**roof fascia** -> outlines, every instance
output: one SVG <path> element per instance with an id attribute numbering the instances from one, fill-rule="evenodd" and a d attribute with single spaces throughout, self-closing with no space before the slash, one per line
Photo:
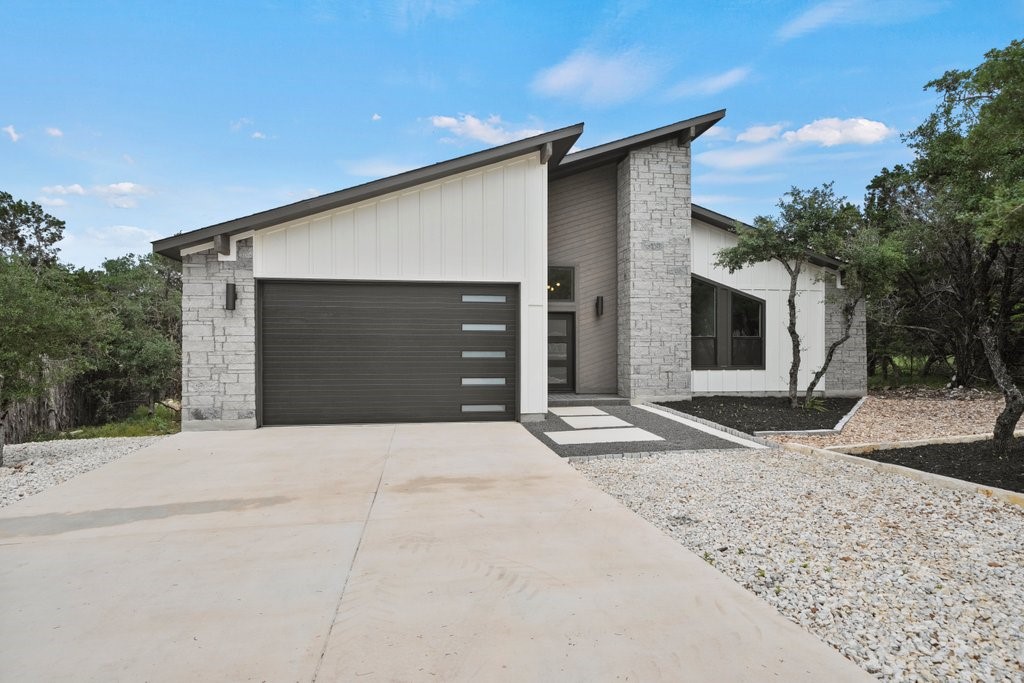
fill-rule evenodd
<path id="1" fill-rule="evenodd" d="M 738 234 L 738 228 L 755 229 L 750 225 L 706 208 L 695 204 L 691 204 L 692 216 L 712 226 L 734 234 Z M 809 262 L 820 267 L 838 270 L 845 266 L 843 262 L 823 254 L 809 250 L 805 250 Z"/>
<path id="2" fill-rule="evenodd" d="M 154 241 L 152 250 L 175 260 L 181 260 L 181 251 L 224 235 L 231 235 L 250 230 L 259 230 L 302 218 L 440 179 L 448 176 L 504 161 L 543 149 L 550 144 L 549 168 L 555 168 L 582 133 L 583 123 L 578 124 L 392 176 L 228 221 Z"/>
<path id="3" fill-rule="evenodd" d="M 690 143 L 726 116 L 726 109 L 721 109 L 619 140 L 610 142 L 567 155 L 558 165 L 551 168 L 550 174 L 552 178 L 558 178 L 621 160 L 631 151 L 667 140 L 678 139 L 686 143 Z"/>

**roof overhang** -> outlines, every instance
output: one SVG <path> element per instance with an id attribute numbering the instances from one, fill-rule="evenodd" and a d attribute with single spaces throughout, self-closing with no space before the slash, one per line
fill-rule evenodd
<path id="1" fill-rule="evenodd" d="M 181 252 L 210 242 L 225 243 L 231 236 L 245 232 L 259 230 L 338 208 L 397 191 L 535 152 L 540 152 L 542 163 L 547 163 L 551 169 L 555 168 L 575 143 L 583 131 L 583 123 L 571 126 L 367 183 L 217 224 L 154 241 L 152 250 L 175 260 L 181 260 Z"/>
<path id="2" fill-rule="evenodd" d="M 559 165 L 551 167 L 550 176 L 553 179 L 566 176 L 610 163 L 617 163 L 627 156 L 630 151 L 661 142 L 674 139 L 684 144 L 690 143 L 726 116 L 726 110 L 723 109 L 681 121 L 643 133 L 566 155 Z"/>
<path id="3" fill-rule="evenodd" d="M 691 204 L 691 212 L 692 218 L 700 220 L 708 224 L 735 234 L 741 229 L 755 229 L 750 225 L 742 222 L 696 204 Z M 807 250 L 806 252 L 809 262 L 817 266 L 837 270 L 841 269 L 845 265 L 843 262 L 823 254 Z"/>

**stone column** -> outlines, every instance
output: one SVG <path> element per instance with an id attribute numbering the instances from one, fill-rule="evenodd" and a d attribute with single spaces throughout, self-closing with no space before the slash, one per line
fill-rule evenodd
<path id="1" fill-rule="evenodd" d="M 632 151 L 618 166 L 617 247 L 618 251 L 618 390 L 620 395 L 636 400 L 677 400 L 691 397 L 691 188 L 690 145 L 671 140 Z"/>
<path id="2" fill-rule="evenodd" d="M 850 339 L 838 348 L 820 386 L 826 396 L 841 397 L 859 397 L 867 394 L 867 351 L 865 306 L 863 301 L 856 307 Z M 825 300 L 824 305 L 825 315 L 824 328 L 825 349 L 842 335 L 843 319 L 841 304 L 842 291 L 837 288 L 834 277 L 829 276 L 825 278 Z"/>
<path id="3" fill-rule="evenodd" d="M 183 256 L 182 328 L 182 430 L 248 429 L 256 427 L 255 364 L 255 289 L 252 239 L 237 242 L 237 258 L 232 261 L 221 261 L 213 250 Z M 225 310 L 226 283 L 235 283 L 237 299 L 234 310 Z"/>

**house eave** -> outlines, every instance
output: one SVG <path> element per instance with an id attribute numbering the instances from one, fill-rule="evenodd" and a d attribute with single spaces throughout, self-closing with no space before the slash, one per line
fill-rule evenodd
<path id="1" fill-rule="evenodd" d="M 551 169 L 557 165 L 583 132 L 583 123 L 571 126 L 460 157 L 316 197 L 154 241 L 153 252 L 181 261 L 181 251 L 209 242 L 218 237 L 224 238 L 243 232 L 260 230 L 401 190 L 539 151 Z"/>
<path id="2" fill-rule="evenodd" d="M 721 109 L 632 136 L 568 154 L 562 160 L 558 165 L 551 168 L 550 178 L 556 179 L 611 163 L 616 163 L 627 156 L 630 151 L 661 142 L 674 139 L 687 143 L 692 142 L 726 116 L 726 109 Z"/>
<path id="3" fill-rule="evenodd" d="M 754 229 L 751 225 L 724 215 L 696 204 L 691 204 L 691 211 L 692 217 L 720 229 L 736 234 L 739 228 Z M 809 262 L 817 266 L 834 270 L 840 270 L 846 263 L 820 253 L 807 250 L 806 252 Z"/>

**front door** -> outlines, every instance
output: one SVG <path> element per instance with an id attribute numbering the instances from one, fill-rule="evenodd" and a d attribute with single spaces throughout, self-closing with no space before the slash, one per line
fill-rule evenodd
<path id="1" fill-rule="evenodd" d="M 574 313 L 548 313 L 548 364 L 549 392 L 571 392 L 575 391 L 574 326 Z"/>

